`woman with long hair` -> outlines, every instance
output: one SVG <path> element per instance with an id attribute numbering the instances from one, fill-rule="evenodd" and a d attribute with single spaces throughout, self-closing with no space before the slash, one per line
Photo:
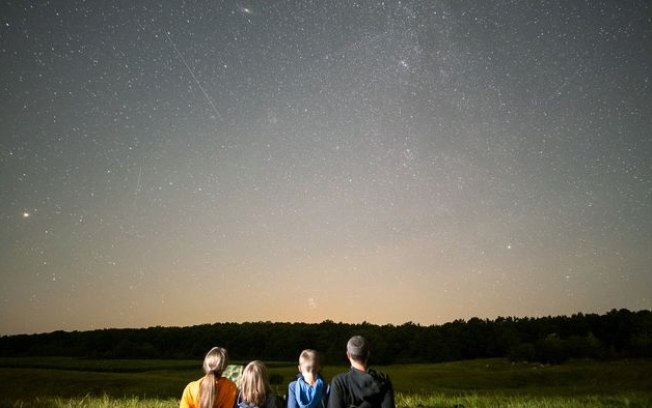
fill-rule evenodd
<path id="1" fill-rule="evenodd" d="M 237 399 L 237 408 L 277 408 L 276 397 L 272 391 L 266 366 L 262 361 L 255 360 L 247 364 L 243 370 L 240 382 L 240 392 Z"/>
<path id="2" fill-rule="evenodd" d="M 228 354 L 226 349 L 219 347 L 213 347 L 206 355 L 203 362 L 203 368 L 205 375 L 201 379 L 191 382 L 185 387 L 180 404 L 180 408 L 233 408 L 237 397 L 237 385 L 231 380 L 221 376 L 228 363 Z"/>

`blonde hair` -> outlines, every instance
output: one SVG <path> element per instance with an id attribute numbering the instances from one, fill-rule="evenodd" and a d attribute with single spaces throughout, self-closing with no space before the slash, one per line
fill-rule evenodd
<path id="1" fill-rule="evenodd" d="M 319 372 L 320 368 L 321 368 L 319 354 L 314 350 L 310 349 L 306 349 L 301 352 L 299 359 L 299 365 L 309 372 Z"/>
<path id="2" fill-rule="evenodd" d="M 266 400 L 268 394 L 272 392 L 267 369 L 263 362 L 258 360 L 254 360 L 247 364 L 243 370 L 240 384 L 242 400 L 245 402 L 259 406 L 263 406 Z"/>
<path id="3" fill-rule="evenodd" d="M 209 408 L 213 407 L 217 390 L 217 381 L 221 376 L 228 361 L 228 353 L 226 349 L 219 347 L 213 347 L 206 355 L 203 362 L 203 368 L 205 375 L 201 381 L 199 395 L 200 399 L 199 404 L 200 408 Z"/>

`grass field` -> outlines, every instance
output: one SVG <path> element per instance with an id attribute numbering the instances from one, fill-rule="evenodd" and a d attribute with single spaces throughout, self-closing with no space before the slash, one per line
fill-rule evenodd
<path id="1" fill-rule="evenodd" d="M 512 364 L 504 360 L 494 359 L 436 364 L 416 364 L 375 367 L 390 374 L 395 387 L 397 406 L 402 407 L 553 407 L 652 407 L 652 360 L 627 360 L 608 362 L 577 361 L 555 366 L 543 366 L 539 364 Z M 1 358 L 0 363 L 0 407 L 176 407 L 183 388 L 189 381 L 202 377 L 200 362 L 169 360 L 90 360 L 66 358 Z M 295 376 L 296 362 L 267 362 L 276 392 L 285 395 L 287 385 Z M 327 381 L 336 373 L 346 370 L 346 366 L 327 366 L 323 373 Z"/>

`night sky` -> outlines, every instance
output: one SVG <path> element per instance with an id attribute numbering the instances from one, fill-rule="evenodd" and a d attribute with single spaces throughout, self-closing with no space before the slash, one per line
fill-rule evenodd
<path id="1" fill-rule="evenodd" d="M 646 1 L 192 1 L 15 1 L 0 4 L 0 335 L 114 327 L 182 326 L 216 322 L 273 321 L 440 324 L 457 319 L 604 313 L 614 308 L 651 309 L 652 301 L 652 4 Z"/>

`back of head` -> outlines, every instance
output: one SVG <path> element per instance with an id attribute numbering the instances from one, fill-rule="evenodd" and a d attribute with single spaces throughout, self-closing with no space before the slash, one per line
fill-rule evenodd
<path id="1" fill-rule="evenodd" d="M 353 360 L 362 363 L 366 363 L 369 357 L 370 352 L 369 348 L 369 344 L 364 337 L 358 335 L 351 337 L 347 343 L 347 352 Z"/>
<path id="2" fill-rule="evenodd" d="M 258 360 L 254 360 L 247 364 L 243 370 L 241 380 L 241 394 L 242 398 L 245 402 L 259 406 L 263 406 L 268 394 L 271 393 L 271 387 L 267 370 L 263 362 Z"/>
<path id="3" fill-rule="evenodd" d="M 201 382 L 199 395 L 200 399 L 199 403 L 201 408 L 207 408 L 213 406 L 216 394 L 216 382 L 221 376 L 228 362 L 228 354 L 226 349 L 219 347 L 213 347 L 206 355 L 202 364 L 204 369 L 205 375 Z"/>
<path id="4" fill-rule="evenodd" d="M 203 369 L 206 375 L 212 372 L 216 375 L 215 376 L 219 378 L 227 365 L 228 361 L 228 353 L 226 349 L 219 347 L 213 347 L 206 355 L 203 362 Z"/>
<path id="5" fill-rule="evenodd" d="M 309 372 L 318 372 L 321 367 L 319 355 L 315 350 L 307 349 L 302 351 L 299 357 L 299 364 L 302 369 Z"/>

